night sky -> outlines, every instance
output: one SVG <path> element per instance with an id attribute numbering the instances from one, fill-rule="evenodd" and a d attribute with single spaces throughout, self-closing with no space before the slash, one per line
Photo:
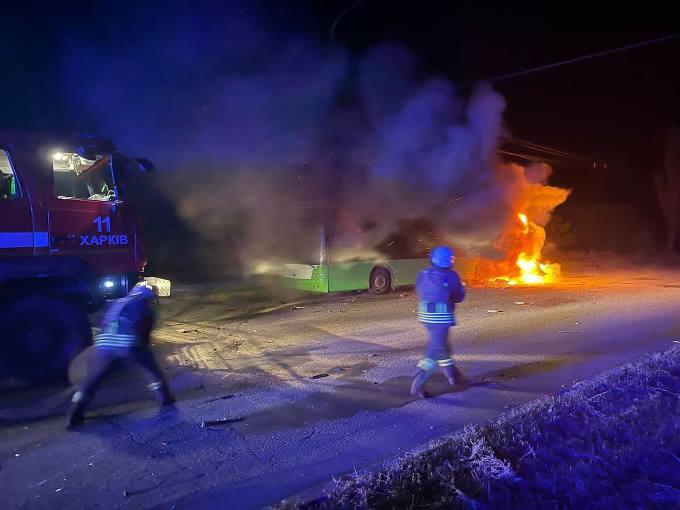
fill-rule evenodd
<path id="1" fill-rule="evenodd" d="M 599 164 L 599 170 L 607 162 L 607 170 L 595 176 L 590 165 L 557 166 L 553 182 L 574 188 L 584 198 L 594 198 L 593 193 L 608 199 L 636 200 L 639 192 L 652 193 L 650 173 L 663 165 L 664 132 L 668 125 L 680 123 L 680 42 L 680 38 L 659 44 L 492 83 L 507 100 L 506 124 L 513 136 L 581 155 Z M 677 32 L 680 26 L 672 8 L 597 7 L 556 9 L 548 4 L 541 8 L 522 7 L 505 4 L 501 7 L 476 6 L 474 2 L 396 2 L 389 9 L 386 2 L 368 0 L 342 18 L 337 28 L 336 39 L 358 51 L 380 40 L 391 39 L 405 42 L 423 59 L 429 71 L 449 77 L 464 90 L 471 83 Z M 329 21 L 346 2 L 337 1 L 324 15 Z"/>
<path id="2" fill-rule="evenodd" d="M 505 3 L 502 7 L 483 7 L 474 2 L 465 3 L 441 1 L 405 2 L 366 0 L 339 20 L 334 41 L 330 41 L 330 27 L 339 13 L 353 3 L 348 0 L 306 0 L 295 2 L 262 2 L 262 17 L 275 22 L 281 30 L 302 31 L 348 48 L 358 55 L 380 42 L 391 40 L 407 45 L 420 59 L 422 74 L 441 75 L 453 81 L 465 95 L 475 82 L 680 31 L 680 26 L 669 2 L 666 7 L 569 8 L 525 8 Z M 664 132 L 669 125 L 680 124 L 680 38 L 659 44 L 492 83 L 507 101 L 505 123 L 512 136 L 585 156 L 590 163 L 557 165 L 552 182 L 576 189 L 570 201 L 572 207 L 599 201 L 620 201 L 639 208 L 645 216 L 658 220 L 651 175 L 663 165 Z M 101 27 L 117 27 L 116 33 L 125 38 L 134 2 L 70 2 L 68 7 L 17 2 L 4 8 L 0 26 L 0 41 L 5 57 L 0 89 L 3 99 L 1 128 L 48 128 L 78 130 L 92 122 L 66 101 L 61 78 L 63 52 L 83 39 L 96 42 L 102 35 Z M 229 2 L 195 5 L 217 17 L 231 15 Z M 83 85 L 97 68 L 83 70 Z M 146 19 L 150 27 L 159 20 Z M 171 9 L 171 5 L 164 2 L 160 8 Z M 599 162 L 596 171 L 590 162 Z"/>

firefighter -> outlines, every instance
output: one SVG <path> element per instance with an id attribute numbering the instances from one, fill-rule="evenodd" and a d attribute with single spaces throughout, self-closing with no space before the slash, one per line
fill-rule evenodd
<path id="1" fill-rule="evenodd" d="M 73 396 L 67 426 L 71 430 L 84 422 L 84 411 L 103 381 L 118 361 L 130 361 L 140 366 L 149 378 L 148 388 L 155 392 L 160 405 L 171 405 L 176 401 L 151 351 L 149 343 L 155 319 L 155 315 L 151 306 L 156 298 L 156 289 L 141 282 L 133 288 L 126 297 L 114 301 L 106 311 L 101 324 L 101 332 L 94 337 L 95 352 L 90 364 L 90 371 Z"/>
<path id="2" fill-rule="evenodd" d="M 410 394 L 423 398 L 428 396 L 424 389 L 424 384 L 440 367 L 452 386 L 456 384 L 456 373 L 448 339 L 450 327 L 455 326 L 455 304 L 462 302 L 465 296 L 465 288 L 457 272 L 451 269 L 455 258 L 452 249 L 445 246 L 438 246 L 432 250 L 430 259 L 431 267 L 424 269 L 417 278 L 416 287 L 419 301 L 418 306 L 418 318 L 426 327 L 429 337 L 429 342 L 426 353 L 426 357 L 418 362 L 418 371 L 413 380 Z"/>

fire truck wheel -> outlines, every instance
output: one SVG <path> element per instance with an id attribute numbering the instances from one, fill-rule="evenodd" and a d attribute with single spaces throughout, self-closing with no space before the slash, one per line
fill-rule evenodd
<path id="1" fill-rule="evenodd" d="M 375 267 L 371 273 L 370 282 L 370 289 L 373 294 L 384 294 L 390 291 L 391 287 L 391 276 L 388 270 L 382 267 Z"/>
<path id="2" fill-rule="evenodd" d="M 23 298 L 9 305 L 0 316 L 2 327 L 2 341 L 0 345 L 0 357 L 3 361 L 2 371 L 7 375 L 23 381 L 35 383 L 60 380 L 66 380 L 69 364 L 77 354 L 91 344 L 91 329 L 86 313 L 68 302 L 53 298 L 41 297 Z"/>

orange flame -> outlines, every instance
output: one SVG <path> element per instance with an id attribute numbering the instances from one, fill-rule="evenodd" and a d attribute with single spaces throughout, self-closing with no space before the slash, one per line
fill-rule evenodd
<path id="1" fill-rule="evenodd" d="M 517 217 L 521 225 L 521 232 L 516 228 L 513 237 L 514 253 L 520 252 L 516 255 L 514 264 L 516 268 L 507 275 L 493 277 L 488 280 L 493 283 L 504 282 L 510 285 L 535 285 L 553 282 L 558 278 L 560 270 L 560 264 L 541 262 L 541 253 L 545 240 L 545 229 L 529 219 L 525 213 L 518 213 Z"/>

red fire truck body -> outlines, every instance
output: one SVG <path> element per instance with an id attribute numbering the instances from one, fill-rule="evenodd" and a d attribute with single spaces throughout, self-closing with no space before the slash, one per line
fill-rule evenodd
<path id="1" fill-rule="evenodd" d="M 92 340 L 87 313 L 94 311 L 107 299 L 122 296 L 142 276 L 147 260 L 141 221 L 138 212 L 126 199 L 126 177 L 129 173 L 153 169 L 147 160 L 126 158 L 108 141 L 88 136 L 61 137 L 46 135 L 0 133 L 0 373 L 21 379 L 40 380 L 64 375 L 70 360 Z"/>

